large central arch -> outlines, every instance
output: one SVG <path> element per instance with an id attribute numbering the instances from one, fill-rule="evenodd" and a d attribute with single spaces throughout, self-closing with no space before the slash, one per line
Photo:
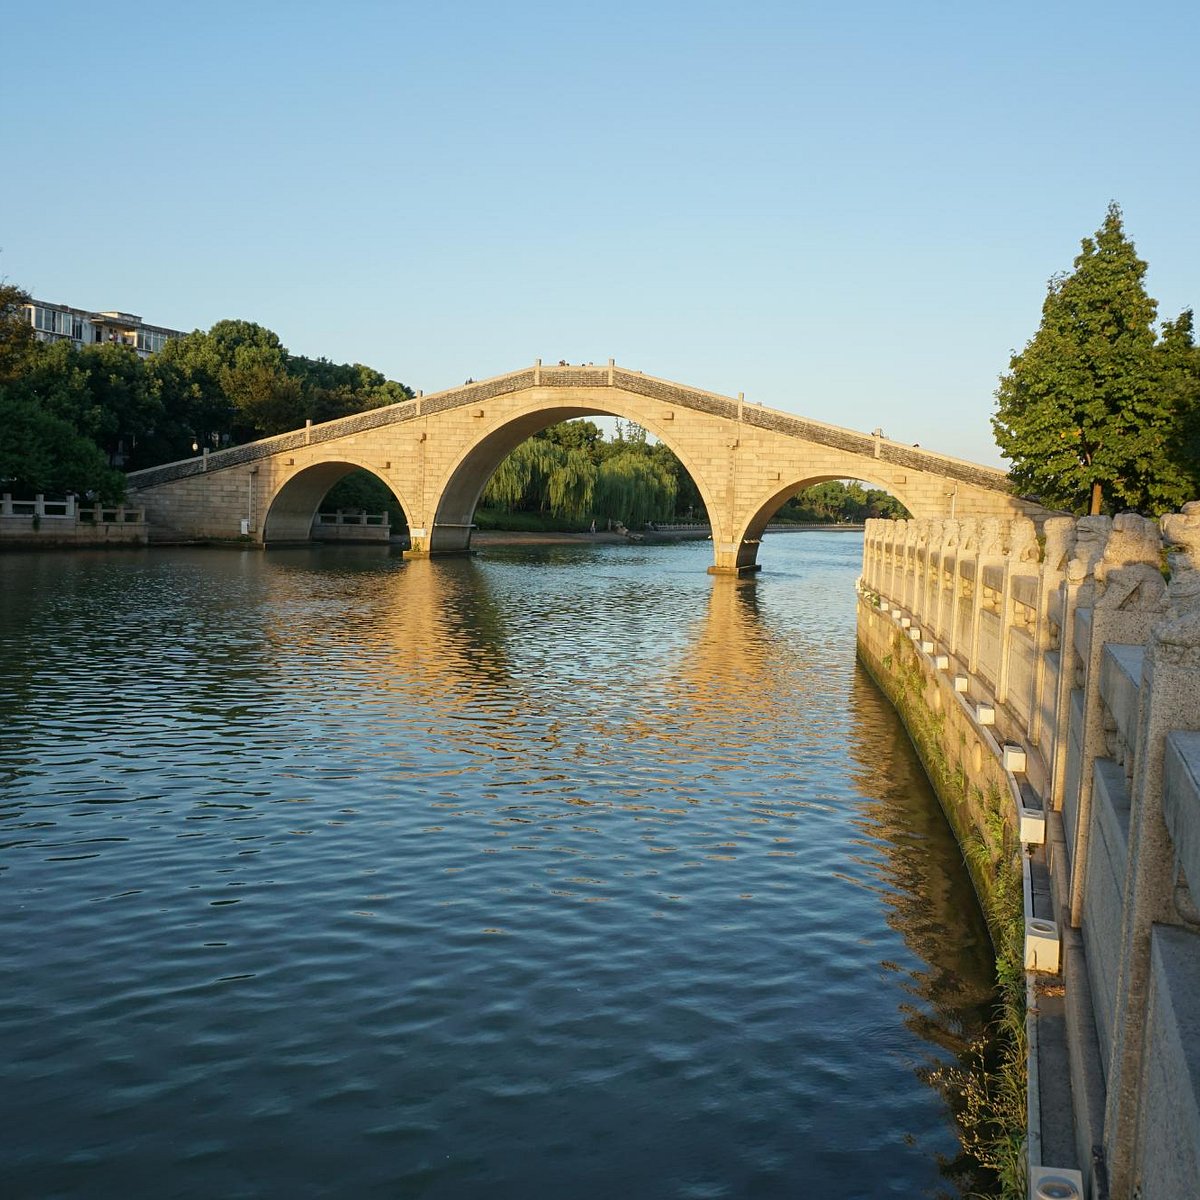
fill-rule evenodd
<path id="1" fill-rule="evenodd" d="M 461 453 L 450 469 L 440 495 L 429 540 L 429 552 L 435 554 L 461 551 L 469 547 L 474 513 L 486 484 L 502 461 L 518 446 L 542 430 L 568 420 L 596 416 L 615 416 L 643 426 L 674 453 L 695 484 L 703 502 L 710 512 L 711 497 L 705 481 L 683 448 L 662 427 L 666 422 L 643 423 L 644 413 L 631 411 L 631 405 L 616 402 L 600 407 L 583 402 L 563 403 L 550 407 L 531 401 L 527 406 L 510 415 L 505 422 L 491 429 Z"/>

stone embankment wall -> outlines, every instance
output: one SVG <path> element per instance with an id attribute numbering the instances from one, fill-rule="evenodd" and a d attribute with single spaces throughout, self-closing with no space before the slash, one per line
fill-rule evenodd
<path id="1" fill-rule="evenodd" d="M 867 522 L 858 615 L 859 655 L 903 715 L 962 842 L 1002 833 L 1021 849 L 1008 860 L 1022 874 L 1029 1043 L 1029 1165 L 1031 1196 L 1048 1173 L 1098 1200 L 1163 1200 L 1200 1196 L 1200 907 L 1200 693 L 1200 502 L 1157 524 L 1135 515 L 1047 519 L 1041 532 L 1027 518 Z"/>

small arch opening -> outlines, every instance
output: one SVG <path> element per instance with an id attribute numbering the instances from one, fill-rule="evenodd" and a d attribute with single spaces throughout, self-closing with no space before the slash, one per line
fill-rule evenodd
<path id="1" fill-rule="evenodd" d="M 407 545 L 408 520 L 403 502 L 383 477 L 355 462 L 338 461 L 321 463 L 300 471 L 281 486 L 269 502 L 263 525 L 263 542 L 268 545 L 294 544 L 314 541 L 325 543 L 374 543 Z"/>
<path id="2" fill-rule="evenodd" d="M 742 550 L 739 557 L 739 566 L 762 565 L 762 545 L 770 546 L 773 535 L 801 532 L 860 533 L 867 518 L 907 518 L 910 514 L 901 496 L 873 481 L 829 475 L 809 475 L 779 487 L 761 502 L 742 535 Z"/>

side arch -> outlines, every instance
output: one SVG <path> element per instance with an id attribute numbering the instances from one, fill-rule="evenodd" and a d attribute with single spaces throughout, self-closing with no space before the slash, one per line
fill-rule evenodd
<path id="1" fill-rule="evenodd" d="M 712 484 L 699 469 L 683 438 L 646 414 L 644 398 L 625 403 L 621 392 L 611 393 L 606 388 L 603 405 L 590 398 L 556 397 L 553 405 L 535 402 L 486 429 L 453 460 L 438 490 L 433 525 L 427 532 L 424 553 L 453 553 L 469 549 L 473 514 L 488 480 L 505 457 L 534 434 L 561 422 L 581 417 L 613 416 L 634 422 L 650 432 L 676 455 L 685 471 L 692 478 L 713 524 L 718 520 L 718 509 Z M 414 534 L 414 552 L 421 553 Z"/>
<path id="2" fill-rule="evenodd" d="M 317 463 L 299 470 L 279 486 L 266 500 L 262 539 L 264 545 L 310 541 L 313 521 L 322 500 L 331 488 L 344 477 L 358 470 L 366 471 L 384 483 L 396 498 L 410 526 L 412 522 L 410 505 L 391 479 L 370 462 L 340 455 L 335 459 Z"/>
<path id="3" fill-rule="evenodd" d="M 787 500 L 803 490 L 821 483 L 849 479 L 864 483 L 892 495 L 916 515 L 911 498 L 904 493 L 908 490 L 869 473 L 854 471 L 850 473 L 831 473 L 805 474 L 785 486 L 778 486 L 758 501 L 746 517 L 738 539 L 737 569 L 740 573 L 758 569 L 757 555 L 761 539 L 771 519 Z"/>

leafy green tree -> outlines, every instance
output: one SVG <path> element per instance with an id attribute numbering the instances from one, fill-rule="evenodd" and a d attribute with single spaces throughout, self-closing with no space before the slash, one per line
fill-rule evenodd
<path id="1" fill-rule="evenodd" d="M 321 422 L 411 398 L 412 390 L 361 364 L 342 364 L 290 355 L 276 333 L 258 324 L 242 320 L 222 320 L 206 332 L 199 330 L 168 343 L 156 358 L 156 365 L 169 389 L 163 404 L 180 426 L 190 422 L 196 442 L 210 446 L 268 436 L 303 426 L 306 420 Z"/>
<path id="2" fill-rule="evenodd" d="M 124 496 L 125 480 L 122 473 L 110 467 L 102 450 L 89 438 L 79 433 L 70 421 L 49 411 L 32 389 L 23 382 L 0 385 L 0 483 L 0 488 L 15 495 L 29 497 L 36 495 L 63 496 L 70 492 L 96 495 L 105 503 L 119 501 Z"/>
<path id="3" fill-rule="evenodd" d="M 78 429 L 97 443 L 114 466 L 126 466 L 134 453 L 140 438 L 149 434 L 164 418 L 158 388 L 136 352 L 127 345 L 110 343 L 85 347 L 76 353 L 89 400 L 86 418 L 77 422 Z"/>
<path id="4" fill-rule="evenodd" d="M 593 458 L 601 451 L 603 442 L 603 430 L 594 422 L 587 419 L 574 419 L 548 427 L 534 436 L 563 447 L 587 450 Z"/>
<path id="5" fill-rule="evenodd" d="M 1085 238 L 1072 273 L 1051 279 L 1038 331 L 1022 351 L 1011 356 L 1009 373 L 1001 377 L 993 426 L 999 448 L 1012 464 L 1010 476 L 1021 491 L 1037 493 L 1045 504 L 1094 514 L 1109 506 L 1161 512 L 1185 499 L 1186 481 L 1170 457 L 1169 448 L 1177 437 L 1179 416 L 1169 392 L 1160 387 L 1160 358 L 1156 353 L 1154 325 L 1157 305 L 1144 290 L 1145 265 L 1124 233 L 1120 208 L 1113 202 L 1094 238 Z"/>
<path id="6" fill-rule="evenodd" d="M 0 385 L 19 376 L 22 372 L 35 345 L 34 333 L 23 307 L 30 299 L 29 294 L 15 285 L 0 282 Z"/>
<path id="7" fill-rule="evenodd" d="M 649 521 L 669 520 L 676 511 L 680 477 L 688 478 L 677 458 L 662 444 L 649 444 L 642 429 L 627 423 L 618 427 L 618 439 L 605 442 L 599 426 L 588 420 L 575 420 L 550 427 L 521 444 L 498 466 L 483 493 L 483 503 L 512 511 L 548 512 L 555 517 L 579 522 L 596 516 L 638 527 Z M 691 485 L 697 506 L 700 501 Z"/>
<path id="8" fill-rule="evenodd" d="M 0 398 L 12 422 L 11 436 L 5 431 L 4 475 L 12 487 L 100 492 L 106 500 L 117 496 L 107 467 L 118 464 L 129 470 L 190 456 L 200 450 L 298 428 L 308 419 L 319 421 L 410 398 L 412 391 L 369 367 L 290 356 L 275 332 L 247 320 L 218 321 L 212 328 L 169 341 L 161 352 L 144 360 L 126 345 L 106 344 L 77 348 L 66 338 L 47 344 L 36 341 L 22 306 L 29 297 L 19 286 L 0 284 Z M 97 454 L 87 452 L 80 438 L 93 444 Z"/>
<path id="9" fill-rule="evenodd" d="M 867 489 L 859 482 L 835 480 L 811 486 L 799 492 L 780 509 L 779 519 L 803 522 L 848 522 L 857 523 L 872 517 L 907 518 L 910 514 L 904 505 L 888 492 L 877 489 Z"/>
<path id="10" fill-rule="evenodd" d="M 882 518 L 905 519 L 910 518 L 911 514 L 904 504 L 888 492 L 875 489 L 869 489 L 866 494 L 867 508 L 863 518 Z"/>
<path id="11" fill-rule="evenodd" d="M 336 364 L 325 358 L 313 359 L 297 356 L 287 356 L 288 372 L 300 381 L 303 394 L 303 407 L 306 418 L 318 422 L 330 420 L 356 412 L 401 402 L 412 397 L 412 391 L 404 385 L 387 379 L 382 373 L 361 364 Z"/>

